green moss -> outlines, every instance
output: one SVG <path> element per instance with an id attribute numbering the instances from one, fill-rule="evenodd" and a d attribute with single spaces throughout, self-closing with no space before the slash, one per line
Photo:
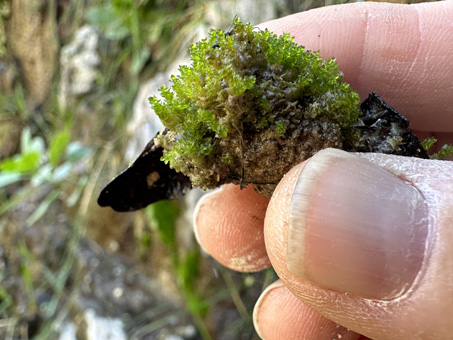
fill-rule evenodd
<path id="1" fill-rule="evenodd" d="M 443 160 L 447 159 L 453 156 L 453 145 L 452 145 L 444 144 L 439 151 L 431 156 L 432 159 L 436 159 Z"/>
<path id="2" fill-rule="evenodd" d="M 260 185 L 276 183 L 295 161 L 302 161 L 324 147 L 338 147 L 355 142 L 344 138 L 355 139 L 349 127 L 359 116 L 359 96 L 344 82 L 335 60 L 322 60 L 319 53 L 308 51 L 302 46 L 297 45 L 288 34 L 278 36 L 266 30 L 257 29 L 236 19 L 230 32 L 211 30 L 207 38 L 190 47 L 192 66 L 180 66 L 180 75 L 172 77 L 172 88 L 162 87 L 161 92 L 163 99 L 150 98 L 151 105 L 170 132 L 157 138 L 165 150 L 163 158 L 174 169 L 188 175 L 195 186 L 210 188 L 229 182 L 245 185 L 249 183 Z"/>
<path id="3" fill-rule="evenodd" d="M 421 142 L 421 143 L 424 149 L 427 151 L 437 142 L 437 139 L 433 137 L 428 137 Z"/>

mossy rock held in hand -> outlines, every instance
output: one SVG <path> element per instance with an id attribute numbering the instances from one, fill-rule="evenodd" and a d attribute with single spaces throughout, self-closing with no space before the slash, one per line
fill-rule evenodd
<path id="1" fill-rule="evenodd" d="M 276 184 L 293 165 L 310 157 L 319 150 L 327 147 L 348 148 L 358 143 L 358 136 L 351 127 L 361 113 L 358 107 L 359 97 L 342 79 L 342 75 L 333 59 L 323 61 L 318 53 L 313 53 L 294 43 L 288 33 L 278 37 L 267 30 L 259 30 L 236 19 L 231 31 L 212 30 L 207 38 L 191 47 L 192 66 L 180 66 L 180 75 L 172 77 L 173 87 L 161 89 L 163 101 L 152 97 L 150 101 L 155 111 L 169 131 L 164 135 L 157 137 L 157 142 L 165 149 L 163 160 L 169 163 L 171 168 L 190 177 L 192 183 L 205 189 L 217 187 L 225 183 L 234 183 L 243 186 L 253 184 L 258 187 Z"/>
<path id="2" fill-rule="evenodd" d="M 351 151 L 385 153 L 429 158 L 417 139 L 410 131 L 408 121 L 373 93 L 359 108 L 360 96 L 345 83 L 334 59 L 323 60 L 317 52 L 311 52 L 296 44 L 288 34 L 278 36 L 266 30 L 260 30 L 235 18 L 231 31 L 211 30 L 207 38 L 191 46 L 191 66 L 180 66 L 180 75 L 172 77 L 173 86 L 161 88 L 162 100 L 151 96 L 150 103 L 166 128 L 151 142 L 133 165 L 104 189 L 98 201 L 101 206 L 108 205 L 119 211 L 136 210 L 154 201 L 179 195 L 191 184 L 206 189 L 212 189 L 226 183 L 238 184 L 244 187 L 250 184 L 260 193 L 269 197 L 282 177 L 293 166 L 307 159 L 320 150 L 329 147 Z M 157 164 L 161 159 L 167 166 Z M 151 185 L 147 178 L 153 178 Z M 155 174 L 157 167 L 159 176 Z"/>

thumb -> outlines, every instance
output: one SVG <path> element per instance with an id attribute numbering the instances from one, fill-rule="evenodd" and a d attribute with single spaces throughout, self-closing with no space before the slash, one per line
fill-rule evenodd
<path id="1" fill-rule="evenodd" d="M 361 334 L 377 339 L 430 339 L 449 338 L 453 329 L 453 231 L 450 224 L 453 219 L 453 162 L 426 160 L 376 154 L 351 154 L 330 148 L 320 152 L 306 162 L 293 168 L 282 181 L 275 192 L 268 207 L 265 223 L 266 250 L 277 274 L 296 297 L 331 320 Z"/>

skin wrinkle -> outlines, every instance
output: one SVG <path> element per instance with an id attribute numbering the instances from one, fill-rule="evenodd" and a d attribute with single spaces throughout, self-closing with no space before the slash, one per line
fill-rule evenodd
<path id="1" fill-rule="evenodd" d="M 412 72 L 416 63 L 418 62 L 420 54 L 420 46 L 422 37 L 423 27 L 423 19 L 420 11 L 420 7 L 414 7 L 415 11 L 417 15 L 417 24 L 419 36 L 419 43 L 417 46 L 417 51 L 412 63 L 410 67 L 409 66 L 408 77 Z M 406 79 L 402 80 L 405 81 Z"/>
<path id="2" fill-rule="evenodd" d="M 369 10 L 365 9 L 363 17 L 364 17 L 365 27 L 364 35 L 364 39 L 362 45 L 362 51 L 359 68 L 357 74 L 355 81 L 355 83 L 359 84 L 359 77 L 363 72 L 364 63 L 365 57 L 365 46 L 369 32 L 368 15 L 369 17 L 368 11 Z"/>
<path id="3" fill-rule="evenodd" d="M 451 65 L 453 52 L 453 1 L 409 5 L 405 4 L 374 3 L 370 2 L 327 7 L 292 15 L 282 20 L 275 20 L 259 26 L 266 27 L 278 34 L 289 31 L 295 38 L 295 42 L 305 46 L 310 50 L 319 50 L 323 58 L 336 58 L 340 69 L 344 74 L 344 80 L 364 98 L 372 91 L 376 92 L 386 101 L 410 120 L 412 129 L 435 132 L 448 132 L 453 130 L 453 106 L 449 100 L 453 95 L 453 87 L 446 69 L 438 65 Z M 438 111 L 427 120 L 426 116 L 433 110 Z M 430 98 L 426 99 L 426 89 L 430 90 Z"/>
<path id="4" fill-rule="evenodd" d="M 413 83 L 425 82 L 425 89 L 429 88 L 432 95 L 432 101 L 440 103 L 441 108 L 443 105 L 444 116 L 436 115 L 432 120 L 425 122 L 425 129 L 430 129 L 430 125 L 436 125 L 441 127 L 437 131 L 451 131 L 453 124 L 452 113 L 453 115 L 453 107 L 450 100 L 452 94 L 453 88 L 451 81 L 448 74 L 444 68 L 439 67 L 439 65 L 451 65 L 452 45 L 450 40 L 453 35 L 453 27 L 451 19 L 453 15 L 453 3 L 451 1 L 447 1 L 436 4 L 439 10 L 435 11 L 430 10 L 434 4 L 421 4 L 418 6 L 414 6 L 418 15 L 421 32 L 422 51 L 420 53 L 426 57 L 415 65 L 413 73 Z M 425 95 L 421 86 L 413 90 L 413 97 Z M 415 110 L 416 101 L 413 106 Z M 429 26 L 431 29 L 424 29 Z"/>
<path id="5" fill-rule="evenodd" d="M 391 301 L 379 301 L 363 299 L 352 295 L 320 288 L 308 282 L 305 282 L 291 274 L 286 267 L 286 252 L 281 250 L 285 248 L 288 227 L 286 217 L 289 213 L 289 199 L 302 166 L 297 166 L 288 173 L 290 184 L 284 184 L 282 192 L 278 186 L 268 209 L 265 225 L 265 238 L 269 256 L 277 273 L 294 294 L 309 306 L 331 319 L 349 328 L 377 339 L 407 339 L 408 335 L 407 331 L 412 331 L 411 338 L 428 339 L 449 338 L 447 334 L 441 332 L 449 329 L 447 325 L 450 319 L 445 315 L 453 315 L 453 306 L 439 302 L 447 296 L 453 296 L 453 286 L 444 287 L 443 291 L 437 286 L 443 282 L 433 283 L 429 281 L 429 277 L 444 277 L 446 282 L 453 282 L 453 273 L 442 269 L 451 267 L 451 246 L 447 241 L 453 239 L 453 231 L 446 222 L 453 219 L 450 196 L 444 197 L 432 188 L 437 185 L 446 192 L 453 192 L 453 184 L 449 179 L 453 170 L 453 163 L 430 160 L 417 160 L 408 158 L 376 154 L 357 154 L 361 157 L 368 159 L 398 176 L 404 178 L 405 173 L 425 174 L 424 179 L 416 176 L 412 178 L 414 184 L 424 195 L 431 210 L 430 224 L 436 228 L 443 228 L 444 239 L 438 237 L 439 230 L 434 230 L 435 241 L 431 243 L 431 250 L 429 256 L 439 258 L 423 265 L 423 273 L 417 277 L 417 289 L 412 288 L 403 296 Z M 431 174 L 428 179 L 426 173 Z M 284 237 L 278 237 L 280 233 Z"/>
<path id="6" fill-rule="evenodd" d="M 368 13 L 367 27 L 365 33 L 365 43 L 363 59 L 360 69 L 361 76 L 359 77 L 357 87 L 360 88 L 379 88 L 379 91 L 374 90 L 391 105 L 398 109 L 402 102 L 407 102 L 408 100 L 401 97 L 406 96 L 412 97 L 409 89 L 414 87 L 411 81 L 412 77 L 409 72 L 410 64 L 414 65 L 414 60 L 420 45 L 420 35 L 413 32 L 418 32 L 418 23 L 414 25 L 414 20 L 416 17 L 415 9 L 411 6 L 403 5 L 393 5 L 384 7 L 381 11 L 372 11 Z M 400 87 L 408 88 L 407 94 L 400 95 L 396 98 L 393 94 L 396 81 Z"/>
<path id="7" fill-rule="evenodd" d="M 410 81 L 410 77 L 413 72 L 414 66 L 418 64 L 419 57 L 420 53 L 421 37 L 422 36 L 421 23 L 422 19 L 421 18 L 420 11 L 416 8 L 418 7 L 414 7 L 415 12 L 417 15 L 416 14 L 417 21 L 417 25 L 413 25 L 418 27 L 418 34 L 419 38 L 417 40 L 415 55 L 412 60 L 412 62 L 408 69 L 407 73 L 406 74 L 402 79 L 402 84 L 407 83 Z M 415 32 L 415 28 L 413 31 Z"/>
<path id="8" fill-rule="evenodd" d="M 340 70 L 345 74 L 344 79 L 347 83 L 356 84 L 361 73 L 361 65 L 363 61 L 363 57 L 365 52 L 365 42 L 368 17 L 368 10 L 364 9 L 363 15 L 357 15 L 358 19 L 350 18 L 340 20 L 338 30 L 346 30 L 345 34 L 340 35 L 341 40 L 340 43 L 344 45 L 351 45 L 351 37 L 354 41 L 354 49 L 347 52 L 349 57 L 345 58 L 335 52 L 339 48 L 333 48 L 330 53 L 329 57 L 337 59 Z M 324 43 L 320 40 L 320 46 L 329 46 L 336 40 L 338 40 L 339 36 L 334 30 L 325 29 L 323 30 L 330 34 L 329 39 Z M 342 60 L 349 60 L 356 60 L 355 61 L 346 65 L 343 64 Z M 329 21 L 337 20 L 329 17 L 325 20 L 331 20 Z M 351 25 L 350 22 L 358 21 L 355 25 Z M 326 34 L 323 34 L 321 40 Z"/>

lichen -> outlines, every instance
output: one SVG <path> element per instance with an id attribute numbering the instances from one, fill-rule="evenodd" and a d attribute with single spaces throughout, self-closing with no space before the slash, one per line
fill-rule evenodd
<path id="1" fill-rule="evenodd" d="M 169 132 L 159 136 L 156 142 L 164 147 L 163 161 L 169 163 L 172 168 L 189 176 L 194 186 L 213 188 L 228 182 L 242 185 L 253 184 L 258 187 L 276 184 L 292 165 L 308 158 L 321 149 L 328 147 L 342 148 L 359 143 L 357 134 L 351 127 L 360 114 L 358 94 L 342 81 L 342 75 L 333 59 L 323 60 L 317 52 L 312 52 L 295 43 L 289 34 L 278 36 L 266 30 L 260 30 L 235 18 L 231 31 L 211 30 L 207 38 L 191 46 L 191 66 L 180 66 L 180 75 L 171 77 L 173 86 L 161 88 L 162 101 L 152 96 L 149 101 Z"/>

